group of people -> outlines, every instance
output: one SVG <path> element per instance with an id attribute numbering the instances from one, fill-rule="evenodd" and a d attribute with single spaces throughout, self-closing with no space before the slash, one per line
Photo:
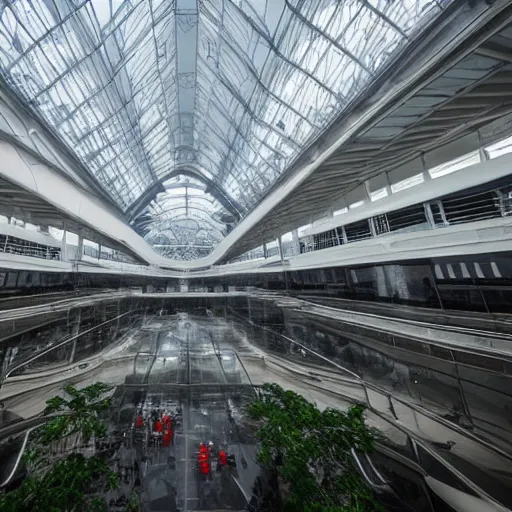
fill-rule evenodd
<path id="1" fill-rule="evenodd" d="M 217 458 L 217 470 L 221 470 L 223 466 L 224 467 L 228 465 L 228 456 L 225 450 L 221 449 L 216 453 L 212 442 L 207 445 L 205 443 L 201 443 L 199 447 L 198 458 L 198 465 L 199 473 L 206 476 L 210 475 L 212 459 L 216 454 Z"/>
<path id="2" fill-rule="evenodd" d="M 149 423 L 152 434 L 155 439 L 163 438 L 163 444 L 165 448 L 173 444 L 174 440 L 174 434 L 176 419 L 173 415 L 165 411 L 162 413 L 158 410 L 153 409 L 147 423 L 144 417 L 142 409 L 139 412 L 135 424 L 135 428 L 141 430 Z"/>

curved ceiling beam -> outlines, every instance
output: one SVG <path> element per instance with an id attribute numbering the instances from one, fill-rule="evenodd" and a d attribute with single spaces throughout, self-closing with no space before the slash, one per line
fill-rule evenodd
<path id="1" fill-rule="evenodd" d="M 152 224 L 156 226 L 166 222 L 185 219 L 200 220 L 204 223 L 214 227 L 219 231 L 223 229 L 225 225 L 214 220 L 211 216 L 212 212 L 205 209 L 197 205 L 191 205 L 189 204 L 187 208 L 185 205 L 179 205 L 173 206 L 159 212 L 159 217 L 138 223 L 141 226 Z M 179 213 L 166 216 L 165 214 L 179 210 L 188 210 L 189 215 Z M 204 213 L 207 217 L 201 217 L 193 212 L 198 211 Z"/>
<path id="2" fill-rule="evenodd" d="M 186 216 L 179 214 L 178 215 L 168 218 L 151 221 L 145 225 L 140 225 L 139 228 L 145 228 L 147 237 L 154 233 L 160 231 L 174 222 L 185 220 L 191 220 L 197 223 L 198 230 L 204 230 L 204 226 L 208 226 L 212 230 L 209 232 L 214 232 L 219 236 L 215 237 L 220 241 L 225 235 L 222 231 L 221 226 L 211 219 L 205 218 L 196 215 Z M 205 210 L 192 207 L 191 210 L 201 211 L 207 214 L 210 213 Z M 183 207 L 177 207 L 173 209 L 180 209 Z M 151 227 L 150 224 L 154 224 Z M 172 209 L 166 210 L 171 211 Z"/>
<path id="3" fill-rule="evenodd" d="M 158 193 L 165 192 L 163 185 L 164 182 L 178 175 L 183 175 L 195 178 L 200 180 L 206 184 L 206 191 L 216 198 L 222 206 L 234 216 L 237 221 L 240 220 L 245 210 L 238 202 L 231 198 L 223 188 L 212 179 L 208 178 L 200 168 L 194 165 L 189 164 L 184 166 L 182 165 L 165 174 L 157 181 L 148 188 L 127 210 L 126 215 L 129 222 L 133 221 L 156 196 Z"/>

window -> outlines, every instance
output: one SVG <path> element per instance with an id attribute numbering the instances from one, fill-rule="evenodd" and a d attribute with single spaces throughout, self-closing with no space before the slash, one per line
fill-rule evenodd
<path id="1" fill-rule="evenodd" d="M 415 226 L 419 226 L 427 222 L 427 221 L 423 205 L 420 204 L 397 210 L 388 213 L 387 216 L 389 227 L 389 231 L 395 231 L 404 230 Z"/>
<path id="2" fill-rule="evenodd" d="M 420 173 L 391 185 L 391 189 L 392 193 L 396 193 L 409 188 L 415 186 L 424 182 L 424 177 L 422 173 Z"/>
<path id="3" fill-rule="evenodd" d="M 458 171 L 481 162 L 480 154 L 478 150 L 473 152 L 472 152 L 430 169 L 429 173 L 432 179 L 447 175 L 454 172 Z"/>
<path id="4" fill-rule="evenodd" d="M 497 158 L 505 154 L 512 153 L 512 136 L 486 147 L 485 151 L 489 159 Z"/>
<path id="5" fill-rule="evenodd" d="M 372 202 L 383 198 L 388 196 L 388 191 L 387 187 L 385 187 L 370 193 L 370 198 Z"/>
<path id="6" fill-rule="evenodd" d="M 348 242 L 353 242 L 369 238 L 372 236 L 371 233 L 368 220 L 366 219 L 361 221 L 346 225 L 345 228 L 346 233 Z"/>

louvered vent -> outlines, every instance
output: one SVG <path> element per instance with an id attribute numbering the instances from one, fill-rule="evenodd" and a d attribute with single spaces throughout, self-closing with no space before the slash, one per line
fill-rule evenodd
<path id="1" fill-rule="evenodd" d="M 345 226 L 346 233 L 348 242 L 355 242 L 361 240 L 366 239 L 371 237 L 371 233 L 368 220 L 366 219 Z"/>
<path id="2" fill-rule="evenodd" d="M 418 204 L 409 207 L 387 213 L 389 228 L 391 232 L 405 229 L 424 224 L 427 220 L 424 209 L 423 204 Z"/>
<path id="3" fill-rule="evenodd" d="M 493 218 L 500 217 L 501 213 L 498 195 L 493 189 L 492 191 L 486 191 L 473 194 L 442 199 L 442 203 L 448 223 L 455 224 L 471 222 Z"/>

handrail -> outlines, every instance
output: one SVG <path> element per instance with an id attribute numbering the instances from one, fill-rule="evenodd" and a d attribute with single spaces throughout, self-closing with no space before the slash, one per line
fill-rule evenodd
<path id="1" fill-rule="evenodd" d="M 73 336 L 65 335 L 60 342 L 45 349 L 41 352 L 29 358 L 8 369 L 2 376 L 0 373 L 0 387 L 10 375 L 11 373 L 36 360 L 42 356 L 81 337 L 82 336 L 98 329 L 101 327 L 133 313 L 133 311 L 129 311 L 92 327 Z"/>
<path id="2" fill-rule="evenodd" d="M 30 314 L 42 314 L 46 312 L 53 312 L 66 310 L 75 305 L 86 306 L 96 303 L 94 302 L 130 297 L 133 293 L 126 291 L 120 291 L 122 292 L 99 293 L 91 295 L 87 295 L 60 300 L 48 303 L 0 311 L 0 321 L 10 321 L 19 319 L 29 315 Z"/>
<path id="3" fill-rule="evenodd" d="M 512 363 L 512 337 L 498 332 L 494 337 L 490 332 L 480 331 L 464 328 L 452 328 L 453 332 L 458 332 L 464 336 L 476 336 L 479 332 L 486 333 L 480 336 L 502 341 L 510 342 L 511 352 L 499 348 L 489 347 L 474 344 L 470 346 L 462 343 L 453 343 L 448 340 L 433 339 L 420 335 L 399 333 L 397 328 L 391 329 L 384 326 L 368 325 L 361 321 L 333 317 L 329 317 L 336 321 L 355 326 L 363 330 L 378 332 L 384 332 L 394 337 L 401 338 L 405 337 L 420 344 L 440 347 L 447 350 L 451 357 L 443 358 L 438 354 L 429 356 L 442 359 L 456 365 L 469 365 L 454 357 L 458 354 L 473 354 L 492 361 L 502 363 L 502 365 L 507 362 Z M 443 330 L 443 326 L 424 322 L 389 318 L 384 316 L 334 308 L 320 304 L 312 303 L 298 299 L 294 299 L 319 309 L 325 309 L 340 313 L 346 313 L 364 316 L 368 318 L 375 318 L 385 322 L 393 321 L 403 323 L 415 324 L 426 330 Z M 470 365 L 488 372 L 509 375 L 504 366 L 501 371 L 497 369 L 491 369 L 487 366 L 479 366 L 474 362 Z M 327 310 L 325 313 L 306 310 L 304 313 L 321 317 L 327 316 Z M 279 296 L 272 296 L 273 301 L 278 300 Z M 399 349 L 404 348 L 396 345 Z"/>
<path id="4" fill-rule="evenodd" d="M 451 331 L 466 335 L 477 336 L 501 339 L 512 342 L 512 335 L 490 331 L 486 331 L 464 327 L 448 326 L 427 322 L 423 322 L 416 320 L 389 317 L 372 313 L 363 312 L 334 307 L 309 301 L 295 297 L 292 297 L 296 300 L 311 307 L 322 308 L 335 312 L 344 312 L 354 314 L 362 317 L 371 318 L 388 321 L 391 320 L 414 326 L 423 327 L 427 329 L 431 329 Z"/>
<path id="5" fill-rule="evenodd" d="M 6 480 L 0 484 L 0 488 L 6 487 L 10 482 L 16 473 L 20 464 L 28 442 L 31 431 L 32 432 L 36 429 L 43 423 L 49 419 L 70 414 L 67 412 L 62 412 L 58 413 L 54 413 L 46 416 L 42 414 L 14 424 L 8 425 L 11 429 L 15 426 L 20 426 L 28 423 L 30 424 L 35 422 L 39 424 L 28 427 L 24 432 L 24 439 L 14 466 Z M 6 434 L 2 431 L 6 428 L 0 430 L 0 438 L 4 435 L 12 436 L 17 434 Z"/>
<path id="6" fill-rule="evenodd" d="M 0 488 L 6 487 L 10 482 L 16 473 L 28 443 L 30 433 L 38 427 L 33 427 L 25 432 L 22 446 L 19 451 L 18 456 L 14 465 L 10 473 L 5 481 L 0 484 Z"/>
<path id="7" fill-rule="evenodd" d="M 497 506 L 505 512 L 505 508 L 491 496 L 463 474 L 434 450 L 430 447 L 429 442 L 403 425 L 399 423 L 396 416 L 392 419 L 388 417 L 378 410 L 373 408 L 368 396 L 368 389 L 372 389 L 386 396 L 390 399 L 391 398 L 449 428 L 479 444 L 493 451 L 498 455 L 512 461 L 512 457 L 498 448 L 470 433 L 459 428 L 455 425 L 450 423 L 427 410 L 420 407 L 405 400 L 395 397 L 389 392 L 377 386 L 366 382 L 354 373 L 318 354 L 331 365 L 348 373 L 355 377 L 354 380 L 346 379 L 347 381 L 358 384 L 364 390 L 368 409 L 374 414 L 386 422 L 389 423 L 406 435 L 408 440 L 414 445 L 414 442 L 428 453 L 477 494 L 480 498 Z M 312 354 L 317 355 L 316 352 L 286 336 L 254 323 L 242 317 L 247 322 L 254 326 L 270 332 L 285 339 L 290 342 L 300 346 Z M 335 394 L 342 396 L 349 400 L 354 399 L 336 391 Z M 321 388 L 313 383 L 309 385 L 325 390 L 325 388 Z M 237 316 L 242 316 L 234 312 L 233 312 Z"/>
<path id="8" fill-rule="evenodd" d="M 371 409 L 371 404 L 368 393 L 368 388 L 393 399 L 435 421 L 483 446 L 487 449 L 491 450 L 501 457 L 505 457 L 512 462 L 512 456 L 499 448 L 479 437 L 450 422 L 426 409 L 402 398 L 395 396 L 391 392 L 372 383 L 368 383 L 355 373 L 332 361 L 304 345 L 282 334 L 276 332 L 266 327 L 258 325 L 235 312 L 229 308 L 235 315 L 241 318 L 246 322 L 260 329 L 269 331 L 273 334 L 281 337 L 288 341 L 299 346 L 317 357 L 319 357 L 331 365 L 353 376 L 357 382 L 363 387 L 368 405 Z M 380 415 L 378 411 L 371 410 Z"/>
<path id="9" fill-rule="evenodd" d="M 503 333 L 491 331 L 487 331 L 465 327 L 460 327 L 413 320 L 407 318 L 391 317 L 375 313 L 371 313 L 342 308 L 337 308 L 295 296 L 284 295 L 278 291 L 270 291 L 252 288 L 252 290 L 247 290 L 253 293 L 254 298 L 264 298 L 263 295 L 272 295 L 273 300 L 278 298 L 288 299 L 292 298 L 302 304 L 310 307 L 321 308 L 334 312 L 343 312 L 357 315 L 362 317 L 371 318 L 387 321 L 391 320 L 414 326 L 422 327 L 426 329 L 432 329 L 450 331 L 472 336 L 477 336 L 501 339 L 512 342 L 512 334 Z M 446 310 L 434 310 L 446 314 Z M 385 305 L 380 303 L 378 305 Z"/>

